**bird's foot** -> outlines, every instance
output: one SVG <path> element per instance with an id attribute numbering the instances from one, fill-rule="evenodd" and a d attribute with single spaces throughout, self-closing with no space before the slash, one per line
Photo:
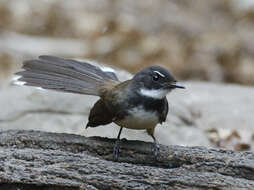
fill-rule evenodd
<path id="1" fill-rule="evenodd" d="M 160 146 L 159 145 L 157 142 L 154 142 L 153 146 L 152 151 L 156 159 L 157 159 L 157 158 L 159 151 Z"/>
<path id="2" fill-rule="evenodd" d="M 113 152 L 113 158 L 116 162 L 118 160 L 119 148 L 120 140 L 116 140 L 114 145 Z"/>

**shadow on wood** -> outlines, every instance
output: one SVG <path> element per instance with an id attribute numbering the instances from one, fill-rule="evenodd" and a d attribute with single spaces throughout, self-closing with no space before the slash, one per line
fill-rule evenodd
<path id="1" fill-rule="evenodd" d="M 88 138 L 81 136 L 69 134 L 50 133 L 38 131 L 24 131 L 13 130 L 0 132 L 0 190 L 6 190 L 18 189 L 23 190 L 37 189 L 41 190 L 50 189 L 58 190 L 73 189 L 184 189 L 188 188 L 197 189 L 254 189 L 254 152 L 237 152 L 229 150 L 213 149 L 208 149 L 203 147 L 161 146 L 159 156 L 156 161 L 151 151 L 152 144 L 139 141 L 132 141 L 122 140 L 120 150 L 119 161 L 114 163 L 112 153 L 114 139 L 95 137 Z"/>

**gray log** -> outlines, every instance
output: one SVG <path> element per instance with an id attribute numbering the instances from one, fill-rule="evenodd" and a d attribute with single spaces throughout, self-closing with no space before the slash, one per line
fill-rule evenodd
<path id="1" fill-rule="evenodd" d="M 3 190 L 21 189 L 19 190 L 42 189 L 52 189 L 56 190 L 61 189 L 148 189 L 254 189 L 254 152 L 237 152 L 229 150 L 215 149 L 208 149 L 204 147 L 161 146 L 160 150 L 160 154 L 157 160 L 155 160 L 151 151 L 152 144 L 139 141 L 128 141 L 123 139 L 121 143 L 120 156 L 118 162 L 112 161 L 112 151 L 114 139 L 110 139 L 98 137 L 87 138 L 82 136 L 68 134 L 50 133 L 38 131 L 32 131 L 13 130 L 0 132 L 0 189 Z"/>

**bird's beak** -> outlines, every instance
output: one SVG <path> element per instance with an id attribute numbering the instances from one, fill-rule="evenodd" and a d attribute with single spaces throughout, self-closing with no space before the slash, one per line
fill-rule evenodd
<path id="1" fill-rule="evenodd" d="M 185 89 L 185 88 L 181 83 L 177 82 L 173 82 L 169 85 L 173 88 L 180 88 Z"/>

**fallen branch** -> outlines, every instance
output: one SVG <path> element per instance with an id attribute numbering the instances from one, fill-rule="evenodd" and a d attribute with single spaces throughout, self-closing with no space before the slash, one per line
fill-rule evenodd
<path id="1" fill-rule="evenodd" d="M 136 189 L 179 189 L 183 188 L 206 189 L 254 189 L 254 153 L 250 152 L 237 152 L 229 150 L 209 149 L 203 147 L 161 146 L 160 150 L 160 154 L 157 160 L 153 157 L 151 150 L 152 144 L 139 141 L 128 141 L 123 139 L 121 143 L 120 153 L 118 162 L 114 162 L 112 154 L 114 139 L 110 139 L 98 137 L 86 138 L 86 137 L 69 134 L 60 134 L 37 131 L 23 131 L 14 130 L 0 132 L 0 190 L 15 188 L 24 189 Z"/>

